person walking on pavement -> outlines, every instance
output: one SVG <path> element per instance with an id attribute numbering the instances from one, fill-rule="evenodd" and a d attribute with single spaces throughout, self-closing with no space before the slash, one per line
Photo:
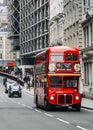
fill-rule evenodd
<path id="1" fill-rule="evenodd" d="M 28 78 L 28 88 L 30 92 L 30 76 L 26 77 Z"/>
<path id="2" fill-rule="evenodd" d="M 7 78 L 5 77 L 3 80 L 3 85 L 6 87 Z"/>
<path id="3" fill-rule="evenodd" d="M 26 88 L 27 90 L 28 86 L 28 77 L 29 76 L 25 75 L 24 80 Z"/>

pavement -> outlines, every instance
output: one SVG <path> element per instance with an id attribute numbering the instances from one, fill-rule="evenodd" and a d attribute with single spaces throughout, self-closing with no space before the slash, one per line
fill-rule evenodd
<path id="1" fill-rule="evenodd" d="M 82 98 L 81 106 L 84 108 L 90 109 L 93 110 L 93 100 L 91 99 L 86 98 Z M 33 97 L 34 93 L 34 90 L 31 86 L 31 89 L 29 90 L 25 88 L 22 90 L 25 91 L 27 93 L 32 95 Z"/>

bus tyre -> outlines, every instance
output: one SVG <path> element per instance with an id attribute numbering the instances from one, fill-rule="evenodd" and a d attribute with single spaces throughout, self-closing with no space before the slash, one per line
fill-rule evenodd
<path id="1" fill-rule="evenodd" d="M 39 107 L 38 104 L 38 97 L 36 95 L 36 107 L 38 108 Z"/>
<path id="2" fill-rule="evenodd" d="M 50 105 L 46 99 L 44 99 L 44 108 L 46 111 L 50 110 Z"/>
<path id="3" fill-rule="evenodd" d="M 81 109 L 81 103 L 80 103 L 76 105 L 76 111 L 80 111 Z"/>
<path id="4" fill-rule="evenodd" d="M 79 103 L 71 107 L 74 108 L 77 110 L 75 111 L 80 111 L 81 109 L 81 103 Z"/>

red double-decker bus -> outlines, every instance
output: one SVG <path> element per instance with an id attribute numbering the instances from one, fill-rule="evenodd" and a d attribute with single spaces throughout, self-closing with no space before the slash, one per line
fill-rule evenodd
<path id="1" fill-rule="evenodd" d="M 72 108 L 74 108 L 78 111 L 80 111 L 81 105 L 81 95 L 79 90 L 80 86 L 80 84 L 79 82 L 81 74 L 80 69 L 80 57 L 78 49 L 73 47 L 61 46 L 52 46 L 54 47 L 50 47 L 44 51 L 36 55 L 34 66 L 34 101 L 37 107 L 40 106 L 42 106 L 47 110 L 53 107 L 54 106 L 67 107 L 72 106 Z"/>

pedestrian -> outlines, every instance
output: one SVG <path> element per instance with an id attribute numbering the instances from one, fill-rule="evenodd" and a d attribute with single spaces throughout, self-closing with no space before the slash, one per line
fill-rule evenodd
<path id="1" fill-rule="evenodd" d="M 24 78 L 24 82 L 27 90 L 28 87 L 28 78 L 26 74 Z"/>
<path id="2" fill-rule="evenodd" d="M 28 82 L 27 80 L 28 84 L 28 88 L 30 92 L 30 76 L 28 76 L 27 78 Z"/>
<path id="3" fill-rule="evenodd" d="M 7 78 L 5 78 L 7 77 L 3 78 L 3 85 L 6 87 Z"/>

